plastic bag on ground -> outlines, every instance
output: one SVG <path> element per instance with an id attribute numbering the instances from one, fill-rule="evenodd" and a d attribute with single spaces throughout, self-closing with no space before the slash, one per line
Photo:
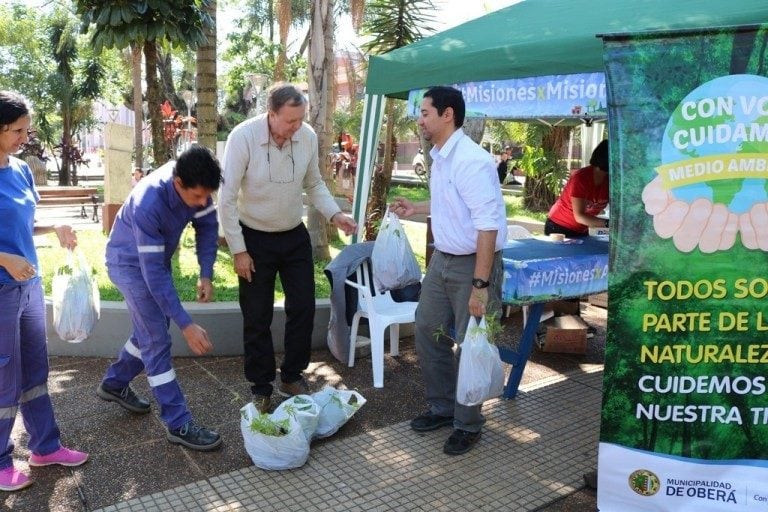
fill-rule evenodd
<path id="1" fill-rule="evenodd" d="M 314 435 L 318 438 L 323 438 L 331 436 L 341 428 L 357 411 L 367 401 L 359 392 L 352 390 L 340 390 L 327 386 L 321 390 L 313 394 L 312 397 L 321 409 L 317 429 Z"/>
<path id="2" fill-rule="evenodd" d="M 82 253 L 78 250 L 75 258 L 73 251 L 69 251 L 67 264 L 61 266 L 57 269 L 52 282 L 52 295 L 53 325 L 57 333 L 62 340 L 74 343 L 82 342 L 91 334 L 100 314 L 100 298 L 98 288 L 92 280 L 91 271 Z"/>
<path id="3" fill-rule="evenodd" d="M 241 410 L 241 430 L 246 451 L 256 466 L 266 470 L 282 470 L 300 467 L 305 464 L 309 456 L 310 447 L 300 424 L 294 416 L 288 415 L 281 419 L 276 419 L 271 415 L 259 413 L 253 404 L 249 402 Z"/>
<path id="4" fill-rule="evenodd" d="M 504 372 L 498 349 L 495 345 L 490 344 L 487 337 L 487 329 L 484 317 L 478 325 L 474 317 L 470 317 L 461 349 L 456 391 L 456 400 L 461 404 L 468 406 L 480 405 L 486 400 L 502 395 L 504 384 Z"/>
<path id="5" fill-rule="evenodd" d="M 409 242 L 397 215 L 392 212 L 388 212 L 383 219 L 371 255 L 374 284 L 379 291 L 402 288 L 408 285 L 420 282 L 421 278 L 421 271 Z"/>
<path id="6" fill-rule="evenodd" d="M 280 420 L 292 416 L 298 421 L 303 431 L 307 441 L 311 441 L 315 435 L 319 420 L 320 411 L 320 407 L 310 395 L 295 395 L 281 403 L 272 414 L 273 419 Z"/>

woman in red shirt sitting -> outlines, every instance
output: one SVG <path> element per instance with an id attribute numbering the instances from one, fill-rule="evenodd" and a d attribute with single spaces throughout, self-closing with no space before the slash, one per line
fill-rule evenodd
<path id="1" fill-rule="evenodd" d="M 597 217 L 608 205 L 609 195 L 609 164 L 608 141 L 604 139 L 594 150 L 590 159 L 590 165 L 578 170 L 572 174 L 558 199 L 549 211 L 544 230 L 547 235 L 554 233 L 561 233 L 568 237 L 588 236 L 589 227 L 608 227 L 608 220 Z"/>

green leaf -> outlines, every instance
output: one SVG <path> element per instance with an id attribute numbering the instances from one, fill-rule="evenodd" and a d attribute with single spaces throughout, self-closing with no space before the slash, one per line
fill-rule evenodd
<path id="1" fill-rule="evenodd" d="M 122 20 L 121 9 L 117 6 L 111 9 L 110 25 L 114 27 L 118 26 L 122 24 Z"/>
<path id="2" fill-rule="evenodd" d="M 104 6 L 101 11 L 96 21 L 96 25 L 105 25 L 109 24 L 111 13 L 111 8 L 108 6 Z"/>
<path id="3" fill-rule="evenodd" d="M 132 9 L 128 6 L 123 5 L 120 10 L 123 23 L 130 24 L 136 17 Z"/>

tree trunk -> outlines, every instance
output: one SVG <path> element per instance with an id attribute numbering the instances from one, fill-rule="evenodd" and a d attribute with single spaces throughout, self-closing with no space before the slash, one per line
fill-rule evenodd
<path id="1" fill-rule="evenodd" d="M 387 208 L 386 200 L 391 182 L 396 144 L 394 136 L 394 122 L 395 99 L 387 98 L 385 106 L 385 115 L 387 120 L 384 147 L 383 163 L 379 172 L 374 171 L 369 201 L 366 210 L 366 220 L 365 239 L 369 241 L 375 240 L 378 233 L 378 226 Z"/>
<path id="2" fill-rule="evenodd" d="M 289 29 L 292 21 L 292 11 L 291 0 L 278 0 L 277 4 L 280 45 L 274 68 L 274 81 L 277 82 L 285 80 L 285 65 L 287 58 L 287 49 Z M 312 3 L 312 11 L 318 10 L 316 1 Z"/>
<path id="3" fill-rule="evenodd" d="M 171 52 L 164 53 L 161 47 L 156 46 L 157 58 L 157 65 L 158 79 L 160 86 L 160 92 L 161 102 L 168 98 L 174 107 L 181 112 L 186 111 L 185 104 L 176 92 L 173 74 L 173 65 Z"/>
<path id="4" fill-rule="evenodd" d="M 36 186 L 43 186 L 47 185 L 47 170 L 45 162 L 36 156 L 34 155 L 30 155 L 24 158 L 29 166 L 33 174 L 33 178 Z"/>
<path id="5" fill-rule="evenodd" d="M 205 34 L 208 41 L 197 49 L 196 70 L 197 77 L 196 84 L 197 106 L 197 132 L 198 142 L 209 149 L 215 154 L 216 150 L 217 130 L 217 86 L 216 75 L 217 71 L 216 62 L 216 15 L 217 3 L 213 0 L 205 9 L 214 22 L 212 29 L 206 29 Z"/>
<path id="6" fill-rule="evenodd" d="M 309 108 L 309 121 L 318 135 L 318 157 L 321 174 L 326 185 L 333 192 L 333 186 L 331 174 L 326 157 L 330 152 L 333 141 L 330 104 L 332 93 L 333 32 L 334 28 L 333 11 L 333 0 L 318 0 L 312 3 L 309 54 L 308 62 Z M 330 259 L 328 239 L 327 221 L 318 210 L 311 205 L 308 212 L 308 226 L 315 260 L 325 260 Z"/>
<path id="7" fill-rule="evenodd" d="M 147 87 L 147 98 L 152 137 L 153 150 L 154 168 L 161 166 L 169 160 L 169 149 L 165 141 L 164 136 L 163 118 L 160 109 L 162 101 L 159 85 L 157 78 L 157 64 L 156 41 L 147 41 L 144 45 L 144 51 L 146 71 L 145 76 Z"/>
<path id="8" fill-rule="evenodd" d="M 462 128 L 466 135 L 470 137 L 473 141 L 479 145 L 481 144 L 486 122 L 485 118 L 477 117 L 479 118 L 465 118 L 464 124 Z"/>
<path id="9" fill-rule="evenodd" d="M 62 108 L 62 128 L 61 151 L 61 168 L 59 172 L 59 186 L 64 186 L 77 185 L 76 178 L 73 171 L 71 161 L 71 142 L 72 138 L 71 131 L 71 108 Z"/>
<path id="10" fill-rule="evenodd" d="M 141 64 L 142 58 L 141 47 L 136 43 L 131 43 L 131 71 L 133 91 L 134 127 L 134 140 L 135 166 L 141 168 L 144 166 L 143 156 L 143 103 L 141 81 Z"/>

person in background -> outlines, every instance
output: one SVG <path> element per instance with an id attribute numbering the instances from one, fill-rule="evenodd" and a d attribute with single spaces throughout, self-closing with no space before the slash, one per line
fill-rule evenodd
<path id="1" fill-rule="evenodd" d="M 297 86 L 281 83 L 273 86 L 268 93 L 268 112 L 245 121 L 234 128 L 227 141 L 224 160 L 224 182 L 219 197 L 219 214 L 226 240 L 233 256 L 235 271 L 239 277 L 239 301 L 243 317 L 244 373 L 251 386 L 254 404 L 261 413 L 269 412 L 276 373 L 276 364 L 270 327 L 273 319 L 275 279 L 279 274 L 285 295 L 286 318 L 283 361 L 280 368 L 279 395 L 286 396 L 306 393 L 308 388 L 302 374 L 309 364 L 315 309 L 314 268 L 309 233 L 302 221 L 304 192 L 315 207 L 338 228 L 349 236 L 357 227 L 356 223 L 342 212 L 321 178 L 318 163 L 318 145 L 316 133 L 304 121 L 308 102 Z"/>
<path id="2" fill-rule="evenodd" d="M 21 411 L 25 428 L 29 435 L 30 466 L 62 465 L 67 466 L 79 466 L 88 460 L 88 454 L 67 448 L 62 445 L 47 385 L 49 371 L 46 332 L 46 314 L 42 281 L 33 239 L 33 235 L 55 232 L 62 247 L 73 249 L 77 242 L 76 236 L 69 225 L 49 226 L 36 226 L 34 220 L 36 205 L 40 198 L 29 165 L 13 156 L 28 139 L 32 114 L 26 101 L 21 95 L 10 91 L 0 91 L 0 213 L 4 227 L 0 232 L 0 384 L 0 490 L 12 492 L 32 485 L 31 477 L 14 467 L 12 456 L 14 446 L 11 435 L 17 412 Z"/>
<path id="3" fill-rule="evenodd" d="M 590 227 L 608 227 L 608 220 L 597 217 L 608 205 L 609 197 L 609 149 L 607 140 L 603 140 L 594 150 L 590 159 L 590 165 L 574 172 L 566 184 L 559 198 L 550 209 L 545 224 L 545 234 L 560 233 L 568 237 L 578 237 L 588 235 Z"/>
<path id="4" fill-rule="evenodd" d="M 506 146 L 499 156 L 499 161 L 497 165 L 497 171 L 499 182 L 500 184 L 504 184 L 508 171 L 508 161 L 510 157 L 511 148 Z"/>
<path id="5" fill-rule="evenodd" d="M 429 201 L 414 203 L 404 198 L 396 198 L 390 207 L 398 216 L 406 218 L 418 213 L 431 214 L 435 249 L 423 281 L 416 316 L 415 344 L 424 383 L 429 410 L 411 421 L 411 428 L 418 432 L 432 431 L 444 426 L 453 426 L 454 430 L 443 446 L 444 454 L 459 455 L 470 450 L 481 437 L 481 430 L 485 420 L 481 412 L 482 405 L 466 406 L 456 402 L 457 369 L 460 351 L 453 352 L 455 341 L 445 333 L 455 332 L 455 340 L 462 340 L 471 315 L 477 317 L 500 313 L 503 268 L 501 254 L 507 235 L 505 207 L 492 157 L 461 130 L 465 115 L 465 103 L 460 91 L 450 87 L 434 87 L 427 90 L 422 101 L 418 124 L 425 139 L 433 143 Z"/>
<path id="6" fill-rule="evenodd" d="M 142 169 L 139 167 L 135 167 L 133 171 L 132 176 L 131 183 L 132 187 L 135 187 L 138 182 L 144 177 L 144 173 Z"/>
<path id="7" fill-rule="evenodd" d="M 183 231 L 190 221 L 196 233 L 196 250 L 200 271 L 197 287 L 198 302 L 210 302 L 213 294 L 212 277 L 218 239 L 218 225 L 211 195 L 218 189 L 221 178 L 220 166 L 209 150 L 202 146 L 193 145 L 179 156 L 177 161 L 169 161 L 139 183 L 132 191 L 118 212 L 107 243 L 106 261 L 109 277 L 123 295 L 132 323 L 133 331 L 118 355 L 118 359 L 108 369 L 95 393 L 104 400 L 114 402 L 132 413 L 141 414 L 150 412 L 150 403 L 135 393 L 129 383 L 144 370 L 155 398 L 160 406 L 160 417 L 167 427 L 167 440 L 193 450 L 206 451 L 216 449 L 221 443 L 220 434 L 199 425 L 192 418 L 171 362 L 171 337 L 168 331 L 170 319 L 175 321 L 193 354 L 202 355 L 212 350 L 212 344 L 205 329 L 195 323 L 183 307 L 174 287 L 171 262 Z"/>
<path id="8" fill-rule="evenodd" d="M 511 178 L 508 182 L 508 184 L 513 185 L 522 185 L 522 183 L 516 179 L 517 173 L 520 172 L 520 168 L 517 165 L 513 165 L 511 170 L 509 171 L 509 175 Z"/>

